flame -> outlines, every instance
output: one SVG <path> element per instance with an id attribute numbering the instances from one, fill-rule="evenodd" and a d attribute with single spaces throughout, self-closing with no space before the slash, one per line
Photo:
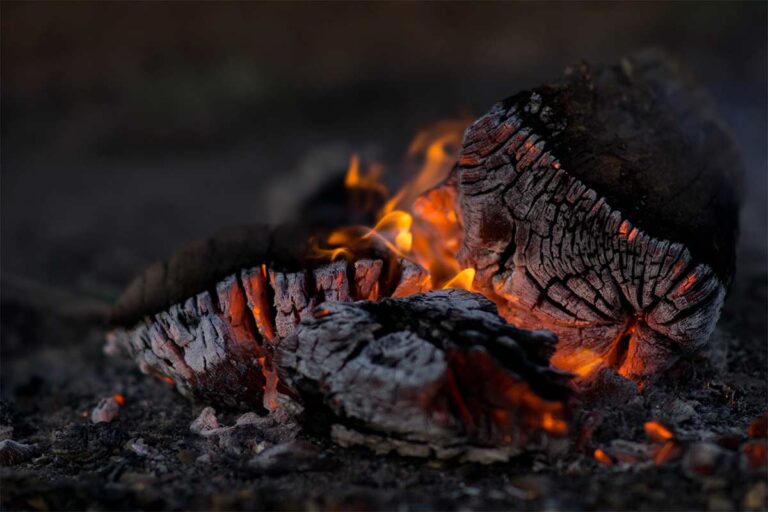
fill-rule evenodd
<path id="1" fill-rule="evenodd" d="M 472 285 L 476 272 L 474 268 L 466 268 L 457 273 L 455 276 L 442 286 L 443 289 L 454 288 L 462 289 L 470 291 L 472 290 Z"/>
<path id="2" fill-rule="evenodd" d="M 413 223 L 413 217 L 408 213 L 400 210 L 396 210 L 385 214 L 375 225 L 375 226 L 364 235 L 362 239 L 373 238 L 378 238 L 393 252 L 398 255 L 403 256 L 412 249 L 413 235 L 410 230 Z"/>
<path id="3" fill-rule="evenodd" d="M 417 133 L 408 150 L 408 164 L 414 165 L 417 160 L 422 162 L 419 170 L 409 182 L 386 201 L 378 213 L 374 227 L 358 226 L 343 226 L 333 231 L 322 242 L 313 241 L 315 256 L 333 261 L 340 259 L 352 260 L 370 246 L 381 248 L 397 257 L 414 261 L 429 271 L 431 289 L 456 288 L 471 289 L 475 271 L 461 266 L 456 258 L 461 242 L 461 229 L 454 205 L 454 193 L 451 187 L 437 187 L 448 175 L 456 159 L 456 155 L 463 136 L 463 130 L 472 120 L 465 119 L 440 122 Z M 358 154 L 351 157 L 345 178 L 345 186 L 354 193 L 367 190 L 388 197 L 388 189 L 381 181 L 383 166 L 373 163 L 364 172 Z"/>
<path id="4" fill-rule="evenodd" d="M 344 181 L 345 187 L 353 192 L 352 198 L 354 202 L 354 206 L 365 211 L 370 211 L 376 203 L 375 197 L 387 198 L 388 194 L 388 190 L 385 184 L 380 179 L 383 172 L 383 166 L 375 162 L 371 163 L 365 171 L 361 170 L 360 160 L 358 154 L 352 154 Z"/>
<path id="5" fill-rule="evenodd" d="M 124 396 L 118 393 L 113 395 L 113 399 L 117 404 L 121 406 L 125 405 L 126 402 Z"/>

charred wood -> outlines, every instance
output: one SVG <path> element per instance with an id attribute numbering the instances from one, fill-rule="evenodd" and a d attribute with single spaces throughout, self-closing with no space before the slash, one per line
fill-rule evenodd
<path id="1" fill-rule="evenodd" d="M 475 284 L 483 294 L 494 299 L 505 319 L 523 327 L 551 329 L 559 335 L 561 345 L 552 363 L 583 376 L 604 365 L 639 383 L 670 366 L 679 356 L 705 345 L 717 321 L 732 271 L 737 227 L 740 160 L 733 145 L 700 91 L 663 56 L 647 54 L 623 60 L 620 66 L 589 68 L 585 64 L 572 70 L 562 81 L 520 93 L 496 105 L 467 130 L 456 173 L 459 209 L 463 223 L 462 263 L 477 268 Z"/>
<path id="2" fill-rule="evenodd" d="M 345 261 L 325 262 L 313 260 L 301 237 L 307 233 L 294 228 L 273 231 L 251 227 L 225 233 L 222 241 L 217 237 L 193 244 L 168 260 L 154 265 L 132 283 L 115 308 L 113 319 L 118 323 L 109 336 L 111 348 L 122 347 L 135 359 L 143 372 L 157 376 L 173 384 L 185 396 L 226 407 L 262 410 L 262 405 L 269 409 L 277 408 L 279 387 L 272 359 L 273 346 L 280 338 L 291 334 L 302 320 L 310 317 L 313 307 L 322 302 L 379 298 L 382 289 L 399 294 L 416 293 L 425 289 L 430 276 L 422 267 L 407 260 L 390 260 L 386 266 L 395 266 L 395 272 L 385 272 L 383 259 L 360 258 L 351 264 Z M 179 302 L 163 306 L 194 286 L 208 286 Z M 231 272 L 212 284 L 206 283 L 222 269 Z M 248 240 L 259 236 L 269 239 L 267 243 Z M 213 267 L 205 275 L 198 267 Z"/>
<path id="3" fill-rule="evenodd" d="M 564 436 L 568 428 L 568 375 L 551 368 L 547 362 L 557 340 L 550 332 L 518 330 L 497 315 L 495 306 L 484 297 L 461 290 L 442 290 L 400 298 L 384 298 L 377 302 L 324 303 L 289 336 L 280 341 L 275 358 L 282 381 L 304 398 L 311 419 L 321 418 L 318 409 L 332 414 L 334 439 L 343 444 L 366 444 L 379 451 L 395 450 L 408 455 L 464 456 L 487 461 L 508 457 L 530 443 L 551 436 Z"/>

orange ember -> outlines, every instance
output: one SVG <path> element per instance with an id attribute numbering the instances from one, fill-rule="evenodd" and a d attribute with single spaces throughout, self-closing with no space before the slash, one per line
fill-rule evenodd
<path id="1" fill-rule="evenodd" d="M 682 450 L 674 440 L 667 441 L 653 452 L 653 460 L 655 464 L 663 464 L 680 457 Z"/>
<path id="2" fill-rule="evenodd" d="M 607 465 L 612 465 L 613 461 L 611 457 L 602 450 L 598 448 L 594 450 L 594 458 L 602 464 Z"/>
<path id="3" fill-rule="evenodd" d="M 126 402 L 124 397 L 123 395 L 118 393 L 113 395 L 113 398 L 117 404 L 121 406 L 125 405 Z"/>
<path id="4" fill-rule="evenodd" d="M 265 356 L 256 358 L 261 366 L 262 375 L 264 376 L 265 380 L 263 387 L 263 404 L 266 409 L 270 411 L 278 409 L 279 403 L 277 398 L 278 392 L 279 378 L 276 370 L 270 367 Z"/>
<path id="5" fill-rule="evenodd" d="M 674 439 L 674 434 L 669 429 L 659 422 L 652 421 L 644 423 L 644 429 L 647 437 L 652 441 L 658 443 L 662 443 Z"/>
<path id="6" fill-rule="evenodd" d="M 768 467 L 768 445 L 764 442 L 756 441 L 752 441 L 747 443 L 743 446 L 742 451 L 746 457 L 747 462 L 752 469 L 755 469 Z"/>
<path id="7" fill-rule="evenodd" d="M 602 356 L 591 350 L 586 348 L 580 348 L 573 351 L 558 350 L 552 357 L 551 360 L 552 365 L 559 369 L 572 373 L 582 378 L 590 375 L 596 370 L 601 367 L 604 362 Z"/>
<path id="8" fill-rule="evenodd" d="M 752 438 L 768 438 L 768 412 L 766 412 L 751 423 L 747 430 L 747 434 Z"/>

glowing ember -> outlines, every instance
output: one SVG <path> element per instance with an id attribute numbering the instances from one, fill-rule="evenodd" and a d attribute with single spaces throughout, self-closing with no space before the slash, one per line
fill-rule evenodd
<path id="1" fill-rule="evenodd" d="M 746 457 L 748 463 L 751 468 L 755 469 L 768 467 L 768 447 L 766 443 L 753 441 L 745 444 L 742 449 L 742 451 Z"/>
<path id="2" fill-rule="evenodd" d="M 602 450 L 598 448 L 594 450 L 594 458 L 602 464 L 607 465 L 612 465 L 613 461 L 611 457 Z"/>
<path id="3" fill-rule="evenodd" d="M 747 434 L 752 438 L 768 438 L 768 411 L 753 421 L 750 425 L 747 430 Z"/>
<path id="4" fill-rule="evenodd" d="M 682 450 L 674 440 L 667 441 L 653 452 L 653 460 L 655 464 L 663 464 L 678 458 L 682 455 Z"/>
<path id="5" fill-rule="evenodd" d="M 573 352 L 563 351 L 557 351 L 551 359 L 551 363 L 556 367 L 574 374 L 580 377 L 586 377 L 590 375 L 603 364 L 603 359 L 600 355 L 589 349 L 585 348 L 580 348 Z"/>
<path id="6" fill-rule="evenodd" d="M 653 421 L 644 423 L 644 429 L 647 437 L 652 441 L 656 443 L 662 443 L 674 439 L 674 434 L 666 427 L 658 422 Z"/>
<path id="7" fill-rule="evenodd" d="M 123 395 L 118 393 L 118 394 L 113 395 L 113 398 L 117 404 L 121 406 L 125 405 L 126 402 L 124 397 Z"/>

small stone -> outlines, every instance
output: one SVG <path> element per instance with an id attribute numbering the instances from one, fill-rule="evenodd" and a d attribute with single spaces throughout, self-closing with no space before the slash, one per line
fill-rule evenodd
<path id="1" fill-rule="evenodd" d="M 749 511 L 759 511 L 768 509 L 768 485 L 764 482 L 758 482 L 748 489 L 742 500 L 742 509 Z"/>
<path id="2" fill-rule="evenodd" d="M 715 511 L 729 511 L 734 510 L 734 505 L 732 501 L 727 497 L 723 495 L 716 494 L 709 497 L 708 502 L 708 510 Z"/>
<path id="3" fill-rule="evenodd" d="M 190 425 L 190 431 L 196 434 L 204 436 L 214 430 L 219 429 L 219 424 L 216 415 L 215 409 L 211 407 L 205 407 L 200 414 Z"/>
<path id="4" fill-rule="evenodd" d="M 261 474 L 279 474 L 301 472 L 316 470 L 326 465 L 326 460 L 321 455 L 318 449 L 308 442 L 302 441 L 289 441 L 265 449 L 249 461 L 248 466 L 251 470 Z"/>
<path id="5" fill-rule="evenodd" d="M 26 461 L 30 459 L 36 454 L 37 450 L 35 446 L 14 441 L 15 440 L 7 439 L 0 442 L 0 465 L 5 466 L 12 466 Z"/>
<path id="6" fill-rule="evenodd" d="M 178 460 L 184 464 L 192 464 L 196 461 L 197 457 L 192 451 L 184 449 L 179 451 L 177 455 Z"/>
<path id="7" fill-rule="evenodd" d="M 695 405 L 699 405 L 698 402 L 675 399 L 660 411 L 660 416 L 669 422 L 674 425 L 680 425 L 697 416 Z"/>
<path id="8" fill-rule="evenodd" d="M 625 440 L 618 439 L 612 441 L 610 447 L 605 450 L 614 460 L 620 463 L 631 464 L 636 464 L 646 462 L 651 459 L 652 449 L 649 445 Z"/>
<path id="9" fill-rule="evenodd" d="M 110 423 L 118 416 L 120 405 L 114 397 L 109 397 L 101 400 L 91 413 L 91 421 L 94 423 Z"/>
<path id="10" fill-rule="evenodd" d="M 592 375 L 586 378 L 580 385 L 581 393 L 582 397 L 586 404 L 594 405 L 598 405 L 602 408 L 626 404 L 630 402 L 638 396 L 638 391 L 637 386 L 634 382 L 619 375 L 615 370 L 606 367 L 599 370 Z"/>
<path id="11" fill-rule="evenodd" d="M 706 479 L 729 473 L 733 468 L 735 456 L 732 452 L 727 451 L 715 444 L 702 442 L 693 444 L 689 446 L 682 460 L 682 468 L 686 475 L 693 479 L 699 480 Z"/>
<path id="12" fill-rule="evenodd" d="M 149 455 L 149 448 L 144 442 L 142 438 L 131 440 L 128 443 L 128 447 L 131 451 L 140 456 L 144 457 Z"/>

